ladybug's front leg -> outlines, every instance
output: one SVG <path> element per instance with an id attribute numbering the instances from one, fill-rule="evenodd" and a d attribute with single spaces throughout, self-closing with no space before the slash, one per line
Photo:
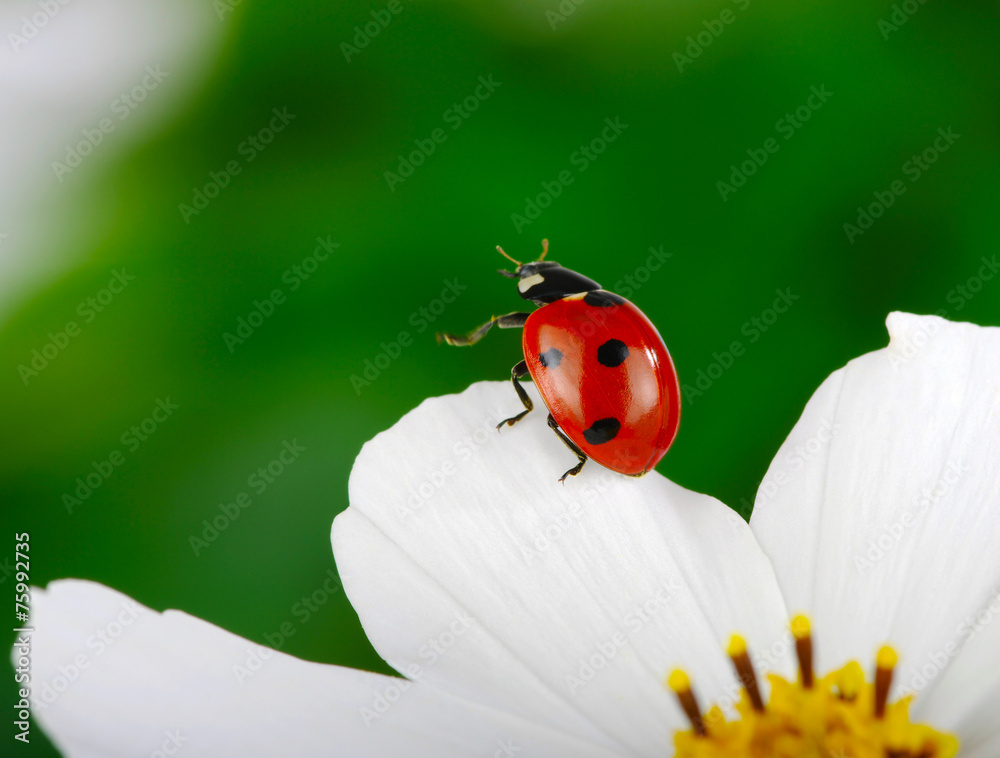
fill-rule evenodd
<path id="1" fill-rule="evenodd" d="M 587 461 L 588 457 L 577 445 L 566 436 L 558 426 L 550 413 L 547 420 L 548 425 L 564 443 L 578 458 L 578 464 L 563 474 L 559 480 L 562 484 L 568 476 L 575 476 L 580 472 Z"/>
<path id="2" fill-rule="evenodd" d="M 515 416 L 500 422 L 497 426 L 498 432 L 504 425 L 511 426 L 524 417 L 528 413 L 533 410 L 533 405 L 532 401 L 520 383 L 519 378 L 526 376 L 529 372 L 526 361 L 522 361 L 513 367 L 511 372 L 512 382 L 516 391 L 524 406 L 525 410 Z"/>
<path id="3" fill-rule="evenodd" d="M 465 335 L 456 335 L 442 332 L 437 335 L 438 342 L 443 341 L 450 345 L 457 346 L 466 346 L 473 345 L 485 336 L 495 323 L 502 329 L 513 328 L 522 328 L 530 314 L 515 312 L 495 317 L 475 330 Z"/>

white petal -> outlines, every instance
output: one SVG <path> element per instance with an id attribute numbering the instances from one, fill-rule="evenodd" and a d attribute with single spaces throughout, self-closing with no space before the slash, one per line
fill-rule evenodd
<path id="1" fill-rule="evenodd" d="M 467 699 L 538 718 L 541 722 L 635 754 L 667 755 L 673 730 L 684 721 L 663 679 L 675 665 L 687 668 L 704 703 L 733 688 L 734 676 L 723 650 L 729 633 L 741 630 L 758 653 L 773 648 L 777 658 L 784 652 L 786 615 L 770 566 L 743 521 L 714 498 L 689 492 L 653 472 L 640 480 L 615 474 L 590 461 L 578 477 L 556 481 L 576 460 L 545 424 L 545 410 L 529 385 L 537 410 L 498 435 L 495 424 L 518 410 L 519 403 L 509 383 L 477 383 L 460 395 L 429 400 L 364 447 L 351 474 L 350 508 L 336 519 L 333 534 L 334 552 L 346 591 L 377 651 L 396 669 Z"/>
<path id="2" fill-rule="evenodd" d="M 991 738 L 983 742 L 971 743 L 962 742 L 959 754 L 962 758 L 996 758 L 1000 753 L 1000 734 L 996 734 Z"/>
<path id="3" fill-rule="evenodd" d="M 153 612 L 124 595 L 93 582 L 62 580 L 33 591 L 31 652 L 34 716 L 64 754 L 73 758 L 128 758 L 160 752 L 190 756 L 388 756 L 490 756 L 511 743 L 527 755 L 592 756 L 609 755 L 571 738 L 403 680 L 335 666 L 308 663 L 244 640 L 208 623 L 178 611 Z M 362 709 L 375 709 L 376 696 L 386 697 L 385 707 L 366 715 Z"/>
<path id="4" fill-rule="evenodd" d="M 888 640 L 902 652 L 894 689 L 925 689 L 919 671 L 950 644 L 962 645 L 961 621 L 982 606 L 1000 578 L 1000 330 L 937 319 L 893 312 L 888 319 L 890 346 L 856 359 L 830 377 L 815 394 L 770 467 L 759 492 L 750 524 L 773 562 L 788 606 L 812 614 L 822 670 L 855 658 L 870 664 L 877 646 Z"/>
<path id="5" fill-rule="evenodd" d="M 915 716 L 961 736 L 963 758 L 973 750 L 982 750 L 982 755 L 995 756 L 1000 754 L 1000 721 L 997 716 L 1000 711 L 1000 584 L 998 584 L 988 602 L 976 613 L 962 620 L 955 628 L 961 642 L 937 652 L 920 673 L 930 682 L 940 677 L 940 684 L 916 701 Z"/>

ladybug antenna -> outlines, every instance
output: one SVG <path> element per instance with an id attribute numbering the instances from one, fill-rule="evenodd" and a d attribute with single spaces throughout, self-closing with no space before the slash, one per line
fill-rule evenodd
<path id="1" fill-rule="evenodd" d="M 502 255 L 509 260 L 515 263 L 519 267 L 523 265 L 521 262 L 514 259 L 509 255 L 498 245 L 496 249 Z"/>
<path id="2" fill-rule="evenodd" d="M 548 253 L 549 243 L 548 239 L 542 239 L 542 253 L 538 261 L 543 261 Z"/>

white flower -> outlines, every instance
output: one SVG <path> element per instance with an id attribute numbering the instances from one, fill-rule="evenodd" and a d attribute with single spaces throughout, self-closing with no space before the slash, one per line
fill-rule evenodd
<path id="1" fill-rule="evenodd" d="M 62 581 L 35 593 L 32 642 L 35 715 L 67 756 L 153 755 L 173 729 L 184 739 L 181 755 L 429 755 L 662 756 L 671 754 L 674 733 L 689 725 L 663 678 L 678 665 L 688 672 L 702 703 L 733 704 L 733 668 L 721 651 L 734 631 L 745 637 L 758 672 L 795 673 L 787 619 L 800 610 L 811 617 L 818 675 L 856 659 L 867 667 L 880 645 L 889 641 L 900 655 L 892 692 L 918 691 L 915 718 L 960 736 L 963 756 L 996 756 L 1000 742 L 1000 609 L 1000 330 L 892 313 L 889 347 L 852 361 L 819 388 L 764 478 L 750 527 L 715 499 L 687 491 L 655 473 L 636 481 L 592 465 L 564 486 L 556 481 L 571 457 L 536 412 L 499 436 L 492 428 L 517 403 L 508 383 L 480 383 L 458 396 L 428 400 L 363 448 L 351 475 L 350 508 L 335 519 L 332 543 L 344 586 L 376 651 L 413 682 L 304 662 L 259 647 L 178 611 L 148 612 L 112 590 L 86 582 Z"/>

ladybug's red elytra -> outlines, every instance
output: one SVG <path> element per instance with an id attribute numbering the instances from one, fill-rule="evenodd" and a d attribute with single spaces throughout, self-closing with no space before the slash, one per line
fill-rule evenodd
<path id="1" fill-rule="evenodd" d="M 676 436 L 680 414 L 680 394 L 678 378 L 670 354 L 654 325 L 636 306 L 584 276 L 546 259 L 549 241 L 543 240 L 543 252 L 538 261 L 523 264 L 510 257 L 498 246 L 497 250 L 517 265 L 516 271 L 498 270 L 505 277 L 517 279 L 520 296 L 539 306 L 533 313 L 516 312 L 495 317 L 467 335 L 440 334 L 437 338 L 455 346 L 475 345 L 495 324 L 502 328 L 523 328 L 523 360 L 512 368 L 512 383 L 526 410 L 498 424 L 512 426 L 533 409 L 533 403 L 518 381 L 529 374 L 549 411 L 548 425 L 578 457 L 578 463 L 559 479 L 578 474 L 589 457 L 615 472 L 642 477 L 662 459 Z"/>

